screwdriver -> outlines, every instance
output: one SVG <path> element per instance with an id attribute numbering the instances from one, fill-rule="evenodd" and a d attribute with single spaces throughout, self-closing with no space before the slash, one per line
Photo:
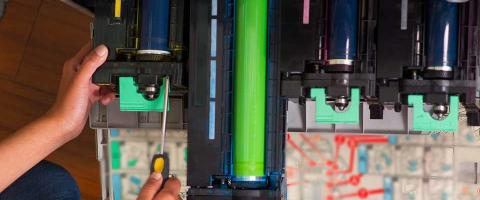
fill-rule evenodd
<path id="1" fill-rule="evenodd" d="M 165 83 L 164 102 L 164 106 L 162 118 L 161 140 L 161 144 L 158 152 L 156 152 L 152 159 L 151 168 L 151 172 L 156 172 L 161 173 L 164 179 L 164 183 L 168 178 L 169 174 L 169 161 L 168 156 L 164 151 L 165 142 L 166 130 L 167 115 L 168 107 L 168 100 L 170 84 L 168 75 L 165 78 Z"/>

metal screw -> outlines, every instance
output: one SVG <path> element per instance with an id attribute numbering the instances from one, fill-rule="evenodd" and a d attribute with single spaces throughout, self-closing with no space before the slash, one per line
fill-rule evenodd
<path id="1" fill-rule="evenodd" d="M 444 119 L 447 115 L 448 117 L 449 110 L 448 106 L 444 105 L 440 104 L 442 105 L 435 105 L 433 108 L 433 116 L 437 119 Z"/>
<path id="2" fill-rule="evenodd" d="M 336 109 L 337 107 L 340 111 L 344 111 L 345 109 L 348 105 L 348 99 L 344 96 L 340 96 L 342 97 L 339 97 L 335 99 L 335 104 L 334 102 Z"/>

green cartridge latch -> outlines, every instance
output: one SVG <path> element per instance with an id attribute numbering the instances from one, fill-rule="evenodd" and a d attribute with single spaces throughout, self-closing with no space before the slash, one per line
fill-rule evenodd
<path id="1" fill-rule="evenodd" d="M 429 112 L 425 112 L 424 108 L 423 95 L 409 95 L 408 100 L 409 106 L 413 107 L 413 131 L 446 131 L 453 132 L 457 131 L 458 127 L 459 96 L 450 96 L 449 111 L 449 115 L 442 119 L 434 119 Z"/>
<path id="2" fill-rule="evenodd" d="M 311 96 L 312 100 L 316 101 L 316 109 L 315 118 L 317 123 L 324 124 L 358 124 L 359 122 L 360 110 L 359 112 L 360 100 L 360 90 L 357 88 L 351 88 L 351 99 L 348 106 L 345 111 L 338 112 L 331 107 L 331 105 L 327 104 L 326 99 L 326 95 L 325 88 L 311 88 Z"/>
<path id="3" fill-rule="evenodd" d="M 163 112 L 164 106 L 165 84 L 165 80 L 163 80 L 163 84 L 160 88 L 159 95 L 155 100 L 149 100 L 145 99 L 143 95 L 137 92 L 138 89 L 136 85 L 133 77 L 120 77 L 119 80 L 120 109 L 120 111 L 135 111 L 148 112 L 150 111 Z"/>

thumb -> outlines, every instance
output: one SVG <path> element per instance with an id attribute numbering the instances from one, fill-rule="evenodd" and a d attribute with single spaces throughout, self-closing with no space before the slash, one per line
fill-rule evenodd
<path id="1" fill-rule="evenodd" d="M 163 189 L 155 196 L 155 200 L 175 200 L 179 199 L 180 190 L 181 188 L 181 184 L 179 180 L 175 178 L 171 178 L 166 181 L 166 182 Z"/>
<path id="2" fill-rule="evenodd" d="M 163 178 L 161 173 L 155 172 L 153 172 L 150 176 L 147 181 L 142 188 L 137 198 L 137 200 L 151 200 L 157 193 L 160 189 L 162 185 Z"/>
<path id="3" fill-rule="evenodd" d="M 81 67 L 79 74 L 80 78 L 90 80 L 91 77 L 98 67 L 100 67 L 106 60 L 108 56 L 108 48 L 104 45 L 99 45 L 84 58 Z"/>

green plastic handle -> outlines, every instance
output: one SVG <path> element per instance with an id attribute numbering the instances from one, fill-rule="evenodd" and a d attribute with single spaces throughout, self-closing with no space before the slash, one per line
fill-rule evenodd
<path id="1" fill-rule="evenodd" d="M 360 90 L 357 88 L 351 88 L 351 99 L 348 106 L 345 111 L 341 112 L 335 111 L 326 101 L 326 95 L 325 88 L 311 88 L 311 99 L 316 101 L 316 108 L 315 119 L 317 123 L 322 124 L 358 124 L 360 116 L 360 108 L 359 110 L 360 102 Z"/>
<path id="2" fill-rule="evenodd" d="M 137 92 L 138 89 L 136 85 L 133 77 L 119 77 L 119 85 L 120 107 L 120 111 L 135 111 L 148 112 L 152 111 L 159 112 L 163 112 L 164 105 L 165 85 L 165 80 L 163 80 L 163 84 L 160 88 L 159 95 L 154 101 L 146 100 L 142 94 Z M 170 107 L 167 108 L 169 111 Z"/>
<path id="3" fill-rule="evenodd" d="M 457 131 L 458 127 L 458 120 L 459 100 L 459 96 L 450 96 L 449 113 L 447 117 L 443 119 L 439 120 L 433 118 L 429 112 L 425 112 L 424 108 L 423 95 L 409 95 L 408 100 L 409 106 L 413 106 L 413 130 L 418 131 L 442 131 L 453 132 Z"/>

